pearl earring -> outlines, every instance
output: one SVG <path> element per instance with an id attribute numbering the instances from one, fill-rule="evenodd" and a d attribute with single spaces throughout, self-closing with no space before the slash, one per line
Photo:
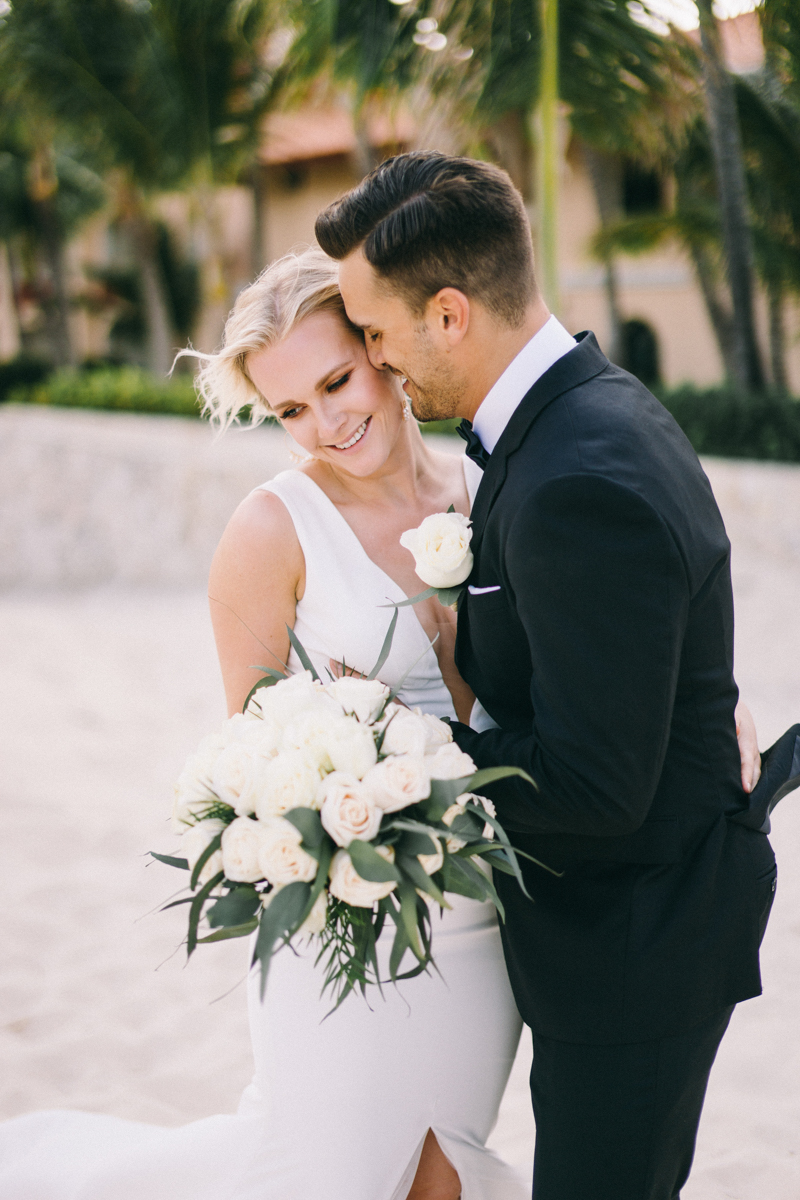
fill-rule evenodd
<path id="1" fill-rule="evenodd" d="M 408 421 L 412 415 L 412 410 L 408 399 L 405 396 L 401 402 L 402 406 L 403 420 Z"/>

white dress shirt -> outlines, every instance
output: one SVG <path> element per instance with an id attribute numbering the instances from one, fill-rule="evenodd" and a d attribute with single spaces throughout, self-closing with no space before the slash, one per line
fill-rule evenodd
<path id="1" fill-rule="evenodd" d="M 577 344 L 575 340 L 554 316 L 550 316 L 544 325 L 519 352 L 493 386 L 479 407 L 472 422 L 473 428 L 488 453 L 492 453 L 511 416 L 529 390 L 550 367 Z"/>

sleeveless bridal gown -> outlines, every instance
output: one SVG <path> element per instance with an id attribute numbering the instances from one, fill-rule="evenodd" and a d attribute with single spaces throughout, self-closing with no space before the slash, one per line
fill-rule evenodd
<path id="1" fill-rule="evenodd" d="M 273 960 L 263 1004 L 259 1001 L 257 972 L 250 975 L 248 1003 L 256 1071 L 235 1115 L 216 1115 L 178 1128 L 163 1128 L 106 1116 L 66 1111 L 40 1112 L 0 1124 L 0 1200 L 406 1200 L 427 1130 L 431 1128 L 462 1181 L 462 1200 L 524 1200 L 530 1193 L 523 1179 L 486 1146 L 516 1052 L 522 1025 L 509 986 L 493 906 L 454 896 L 451 911 L 433 910 L 433 948 L 438 971 L 368 993 L 368 1002 L 353 994 L 324 1022 L 332 1001 L 321 995 L 313 941 L 280 951 Z M 338 510 L 302 470 L 289 470 L 263 486 L 281 499 L 292 517 L 306 561 L 306 590 L 297 607 L 296 631 L 322 679 L 330 657 L 367 672 L 378 658 L 392 612 L 385 604 L 405 597 L 398 587 L 369 557 Z M 392 649 L 379 677 L 392 686 L 415 663 L 401 694 L 406 704 L 440 716 L 455 715 L 433 651 L 412 607 L 401 608 Z M 379 959 L 386 975 L 392 934 L 379 939 Z M 302 669 L 292 651 L 290 670 Z"/>

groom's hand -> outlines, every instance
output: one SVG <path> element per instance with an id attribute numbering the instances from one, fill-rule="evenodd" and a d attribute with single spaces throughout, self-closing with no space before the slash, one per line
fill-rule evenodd
<path id="1" fill-rule="evenodd" d="M 746 705 L 740 701 L 735 709 L 736 730 L 741 760 L 741 770 L 742 784 L 745 792 L 750 794 L 760 778 L 761 770 L 761 762 L 755 725 L 752 715 Z"/>

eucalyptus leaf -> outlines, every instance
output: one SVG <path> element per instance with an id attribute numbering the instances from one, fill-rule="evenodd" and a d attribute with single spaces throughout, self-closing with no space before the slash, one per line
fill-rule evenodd
<path id="1" fill-rule="evenodd" d="M 152 851 L 148 853 L 155 859 L 167 865 L 181 869 L 188 870 L 189 868 L 188 860 L 184 858 L 164 855 Z"/>
<path id="2" fill-rule="evenodd" d="M 390 602 L 389 604 L 378 606 L 386 608 L 391 607 L 397 609 L 403 607 L 414 605 L 437 594 L 437 589 L 434 587 L 428 587 L 425 591 L 405 600 L 401 602 Z"/>
<path id="3" fill-rule="evenodd" d="M 315 810 L 305 807 L 298 807 L 283 814 L 285 819 L 295 826 L 301 834 L 303 847 L 311 853 L 319 850 L 327 836 L 321 822 L 320 814 Z"/>
<path id="4" fill-rule="evenodd" d="M 205 902 L 211 893 L 222 881 L 225 873 L 219 872 L 209 880 L 193 899 L 189 912 L 189 924 L 187 938 L 187 960 L 195 950 L 198 941 L 197 932 L 199 922 Z"/>
<path id="5" fill-rule="evenodd" d="M 533 778 L 520 768 L 508 766 L 479 769 L 468 781 L 468 786 L 463 789 L 467 792 L 476 791 L 480 788 L 509 777 L 520 777 L 530 784 L 538 791 L 539 787 Z"/>
<path id="6" fill-rule="evenodd" d="M 390 653 L 399 614 L 398 608 L 395 609 L 391 619 L 389 628 L 377 660 L 375 665 L 372 670 L 367 676 L 367 680 L 373 680 L 377 678 Z"/>
<path id="7" fill-rule="evenodd" d="M 436 854 L 438 847 L 432 835 L 426 832 L 414 831 L 404 833 L 397 845 L 398 853 L 413 857 L 419 854 Z"/>
<path id="8" fill-rule="evenodd" d="M 444 895 L 431 877 L 427 874 L 416 856 L 402 855 L 398 861 L 401 869 L 411 880 L 415 887 L 429 895 L 443 908 L 451 908 Z"/>
<path id="9" fill-rule="evenodd" d="M 206 916 L 209 924 L 212 928 L 223 927 L 236 927 L 249 920 L 258 910 L 261 902 L 260 897 L 254 887 L 247 885 L 233 889 L 225 896 L 220 899 L 207 911 Z"/>
<path id="10" fill-rule="evenodd" d="M 401 920 L 406 933 L 411 951 L 420 962 L 425 956 L 419 941 L 417 895 L 414 885 L 406 880 L 401 880 L 396 890 L 400 901 L 400 910 Z"/>
<path id="11" fill-rule="evenodd" d="M 463 583 L 453 587 L 437 589 L 437 597 L 440 603 L 445 607 L 458 606 L 461 597 L 465 589 Z"/>
<path id="12" fill-rule="evenodd" d="M 347 851 L 358 874 L 365 880 L 378 883 L 401 880 L 401 874 L 397 867 L 382 857 L 370 843 L 355 838 L 347 847 Z"/>
<path id="13" fill-rule="evenodd" d="M 273 895 L 267 907 L 263 909 L 260 919 L 259 930 L 253 957 L 253 965 L 258 961 L 261 967 L 260 995 L 263 1000 L 270 963 L 276 941 L 280 939 L 288 940 L 302 922 L 311 890 L 310 884 L 301 882 L 294 882 L 283 887 Z"/>
<path id="14" fill-rule="evenodd" d="M 220 849 L 222 833 L 218 833 L 204 849 L 197 861 L 192 871 L 190 882 L 190 887 L 193 891 L 197 886 L 198 880 L 203 868 L 215 852 Z"/>
<path id="15" fill-rule="evenodd" d="M 480 880 L 475 879 L 473 873 L 465 869 L 466 865 L 460 857 L 447 855 L 442 870 L 442 874 L 445 890 L 477 900 L 482 901 L 487 898 L 487 891 L 485 885 L 485 876 Z"/>
<path id="16" fill-rule="evenodd" d="M 209 943 L 247 936 L 257 928 L 259 923 L 257 919 L 255 918 L 239 925 L 226 927 L 218 929 L 213 933 L 197 939 L 198 943 Z"/>
<path id="17" fill-rule="evenodd" d="M 314 680 L 321 682 L 317 673 L 305 649 L 292 628 L 287 623 L 286 627 L 290 642 L 296 653 L 304 669 L 311 673 Z"/>

